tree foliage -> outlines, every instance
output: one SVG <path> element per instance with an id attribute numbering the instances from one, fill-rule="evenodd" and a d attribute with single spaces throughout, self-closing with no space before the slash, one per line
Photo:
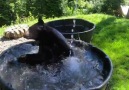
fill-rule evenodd
<path id="1" fill-rule="evenodd" d="M 105 13 L 115 15 L 117 14 L 117 11 L 120 6 L 120 4 L 124 3 L 124 1 L 126 1 L 127 3 L 128 0 L 0 0 L 0 26 L 5 25 L 11 24 L 11 22 L 16 22 L 14 21 L 20 19 L 20 21 L 24 20 L 24 18 L 26 18 L 30 16 L 31 14 L 34 17 L 38 17 L 40 15 L 41 17 L 41 15 L 47 18 L 52 17 L 58 17 L 63 15 L 64 16 L 80 14 L 97 13 Z"/>
<path id="2" fill-rule="evenodd" d="M 0 0 L 0 26 L 1 26 L 5 24 L 11 24 L 11 22 L 12 22 L 19 18 L 22 19 L 23 19 L 29 16 L 30 14 L 34 16 L 35 17 L 39 16 L 37 15 L 42 15 L 46 17 L 57 17 L 62 15 L 63 14 L 63 10 L 61 6 L 62 0 L 54 0 L 56 1 L 52 0 Z"/>
<path id="3" fill-rule="evenodd" d="M 108 1 L 110 0 L 104 0 L 103 4 L 104 3 L 102 6 L 102 12 L 104 12 L 110 14 L 116 14 L 117 12 L 117 11 L 122 3 L 124 3 L 124 0 L 114 0 Z"/>
<path id="4" fill-rule="evenodd" d="M 5 0 L 0 0 L 0 26 L 7 24 L 8 25 L 13 21 L 11 20 L 15 20 L 14 16 L 15 18 L 15 15 L 10 6 L 6 1 L 7 0 L 3 1 Z"/>

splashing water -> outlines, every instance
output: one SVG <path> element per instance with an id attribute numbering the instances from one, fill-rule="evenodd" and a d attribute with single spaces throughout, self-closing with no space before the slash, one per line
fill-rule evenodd
<path id="1" fill-rule="evenodd" d="M 103 82 L 102 72 L 103 66 L 99 64 L 99 58 L 91 53 L 87 51 L 83 48 L 79 48 L 74 46 L 72 47 L 73 51 L 74 49 L 75 55 L 74 57 L 68 57 L 61 61 L 63 62 L 63 63 L 61 67 L 58 66 L 58 64 L 49 65 L 46 70 L 43 65 L 38 65 L 35 67 L 31 67 L 31 68 L 24 64 L 19 64 L 9 65 L 8 62 L 12 60 L 17 60 L 17 56 L 18 57 L 21 55 L 29 53 L 37 53 L 38 49 L 38 46 L 34 46 L 30 44 L 21 44 L 23 45 L 16 46 L 4 52 L 0 57 L 0 76 L 6 83 L 10 83 L 11 86 L 16 90 L 85 90 L 89 88 L 97 86 L 103 83 Z"/>
<path id="2" fill-rule="evenodd" d="M 76 25 L 76 20 L 74 18 L 73 23 L 73 29 L 71 29 L 71 33 L 74 33 L 74 29 Z M 71 43 L 73 43 L 74 38 L 74 34 L 71 34 Z"/>
<path id="3" fill-rule="evenodd" d="M 73 20 L 73 29 L 76 25 L 76 20 Z"/>

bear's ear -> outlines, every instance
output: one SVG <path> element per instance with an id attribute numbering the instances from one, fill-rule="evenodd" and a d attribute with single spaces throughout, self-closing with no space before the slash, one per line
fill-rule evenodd
<path id="1" fill-rule="evenodd" d="M 39 17 L 38 20 L 38 24 L 40 25 L 44 25 L 44 20 L 43 22 L 42 17 Z"/>

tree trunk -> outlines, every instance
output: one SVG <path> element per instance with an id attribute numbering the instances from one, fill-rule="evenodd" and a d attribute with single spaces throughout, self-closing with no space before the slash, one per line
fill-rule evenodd
<path id="1" fill-rule="evenodd" d="M 128 11 L 126 17 L 128 20 L 129 18 L 129 9 L 128 7 Z"/>

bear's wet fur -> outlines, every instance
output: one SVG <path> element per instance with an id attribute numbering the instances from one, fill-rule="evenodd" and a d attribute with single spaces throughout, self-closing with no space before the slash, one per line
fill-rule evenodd
<path id="1" fill-rule="evenodd" d="M 43 64 L 47 64 L 47 65 L 49 64 L 61 62 L 61 60 L 62 60 L 67 57 L 71 55 L 73 55 L 73 51 L 72 50 L 68 44 L 66 38 L 57 30 L 45 24 L 43 20 L 41 19 L 43 18 L 39 18 L 38 21 L 39 22 L 35 24 L 30 27 L 27 34 L 26 33 L 25 38 L 29 39 L 33 39 L 38 42 L 39 42 L 39 50 L 37 54 L 28 54 L 23 57 L 22 56 L 18 58 L 18 62 L 23 63 L 29 64 L 30 65 Z"/>

